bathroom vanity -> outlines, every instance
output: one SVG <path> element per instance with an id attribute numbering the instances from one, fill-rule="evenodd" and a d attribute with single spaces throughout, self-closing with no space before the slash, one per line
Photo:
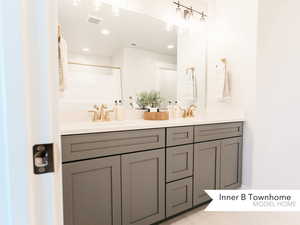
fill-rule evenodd
<path id="1" fill-rule="evenodd" d="M 61 87 L 65 91 L 60 97 L 60 110 L 62 154 L 64 214 L 64 225 L 151 225 L 206 203 L 211 200 L 204 190 L 211 189 L 231 189 L 241 186 L 243 119 L 225 119 L 226 112 L 216 112 L 207 110 L 207 39 L 204 28 L 201 24 L 205 18 L 197 19 L 190 28 L 158 18 L 121 7 L 117 17 L 115 13 L 116 6 L 104 3 L 94 11 L 94 4 L 89 1 L 80 1 L 80 7 L 70 7 L 70 1 L 63 0 L 59 2 L 59 46 L 60 56 L 69 56 L 59 58 Z M 217 101 L 229 95 L 224 96 L 224 84 L 218 92 L 223 93 Z M 148 119 L 166 119 L 166 121 L 146 121 L 141 118 Z M 178 10 L 176 5 L 174 12 Z"/>
<path id="2" fill-rule="evenodd" d="M 134 125 L 124 126 L 118 126 L 117 132 L 108 126 L 103 128 L 86 130 L 82 129 L 76 130 L 69 130 L 62 133 L 64 215 L 65 225 L 146 225 L 153 224 L 208 202 L 211 198 L 203 191 L 207 189 L 233 189 L 241 186 L 242 170 L 242 151 L 243 121 L 230 121 L 213 123 L 194 120 L 189 122 L 182 122 L 173 123 L 169 122 L 146 123 L 149 125 Z"/>

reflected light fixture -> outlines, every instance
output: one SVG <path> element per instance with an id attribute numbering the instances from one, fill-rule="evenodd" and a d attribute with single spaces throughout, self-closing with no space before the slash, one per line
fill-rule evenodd
<path id="1" fill-rule="evenodd" d="M 87 52 L 91 51 L 90 50 L 89 48 L 82 48 L 82 51 Z"/>
<path id="2" fill-rule="evenodd" d="M 200 17 L 200 21 L 205 21 L 207 17 L 207 16 L 204 11 L 200 11 L 193 9 L 193 7 L 192 6 L 188 7 L 180 3 L 180 1 L 174 1 L 173 4 L 175 4 L 177 6 L 176 9 L 176 13 L 178 17 L 185 19 L 183 20 L 188 21 L 195 15 L 201 16 Z M 181 12 L 183 9 L 183 15 Z"/>
<path id="3" fill-rule="evenodd" d="M 170 44 L 166 47 L 169 49 L 174 49 L 176 47 L 174 45 Z"/>

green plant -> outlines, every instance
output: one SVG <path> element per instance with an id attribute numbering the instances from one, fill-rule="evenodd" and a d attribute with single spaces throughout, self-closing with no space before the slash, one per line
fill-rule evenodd
<path id="1" fill-rule="evenodd" d="M 148 94 L 147 92 L 142 92 L 138 94 L 137 95 L 137 103 L 140 108 L 144 109 L 149 105 Z"/>
<path id="2" fill-rule="evenodd" d="M 152 92 L 149 92 L 148 96 L 150 105 L 152 108 L 159 108 L 163 100 L 160 95 L 160 92 L 154 91 L 150 91 Z"/>
<path id="3" fill-rule="evenodd" d="M 162 102 L 163 102 L 163 98 L 160 96 L 160 92 L 154 91 L 155 90 L 148 92 L 142 92 L 137 95 L 137 104 L 143 109 L 147 108 L 145 107 L 159 108 Z"/>

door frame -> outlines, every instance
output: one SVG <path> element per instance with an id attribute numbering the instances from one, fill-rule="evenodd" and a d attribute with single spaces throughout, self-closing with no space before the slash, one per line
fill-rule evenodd
<path id="1" fill-rule="evenodd" d="M 5 201 L 0 201 L 0 208 L 4 215 L 0 217 L 0 224 L 13 225 L 23 224 L 28 225 L 63 225 L 62 204 L 62 190 L 61 154 L 58 124 L 58 91 L 57 34 L 57 0 L 46 0 L 42 1 L 28 0 L 1 0 L 0 5 L 0 75 L 1 87 L 0 94 L 1 108 L 0 119 L 1 169 L 0 173 L 1 177 L 0 189 Z M 54 143 L 55 149 L 55 172 L 42 175 L 34 175 L 33 170 L 32 148 L 34 144 Z"/>

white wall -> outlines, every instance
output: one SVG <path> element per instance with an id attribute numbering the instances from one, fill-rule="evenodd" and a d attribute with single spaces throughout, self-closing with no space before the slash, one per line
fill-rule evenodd
<path id="1" fill-rule="evenodd" d="M 285 1 L 275 0 L 260 0 L 259 5 L 258 49 L 257 84 L 257 128 L 255 134 L 255 148 L 253 156 L 253 187 L 258 188 L 269 188 L 300 189 L 300 181 L 299 177 L 300 165 L 299 161 L 300 157 L 299 144 L 300 134 L 299 130 L 300 118 L 300 106 L 299 108 L 300 96 L 299 88 L 300 80 L 300 70 L 299 66 L 300 52 L 300 32 L 299 28 L 300 24 L 300 17 L 299 12 L 300 2 L 296 0 Z"/>
<path id="2" fill-rule="evenodd" d="M 149 91 L 157 89 L 157 76 L 159 71 L 158 69 L 158 65 L 163 64 L 176 64 L 176 57 L 157 53 L 155 52 L 134 48 L 124 48 L 124 62 L 122 70 L 122 77 L 123 83 L 124 97 L 126 100 L 130 96 L 135 97 L 137 93 L 144 91 Z"/>
<path id="3" fill-rule="evenodd" d="M 252 160 L 252 152 L 254 148 L 254 138 L 253 136 L 255 124 L 256 76 L 257 15 L 257 0 L 242 1 L 238 0 L 211 0 L 209 3 L 209 21 L 208 26 L 209 30 L 208 45 L 208 94 L 207 103 L 209 112 L 222 114 L 226 113 L 235 114 L 245 114 L 246 120 L 244 134 L 243 181 L 244 185 L 251 186 Z M 218 91 L 217 88 L 216 64 L 223 57 L 227 58 L 229 65 L 229 69 L 232 76 L 232 101 L 228 103 L 219 103 L 217 96 Z"/>
<path id="4" fill-rule="evenodd" d="M 0 16 L 0 103 L 1 101 L 0 108 L 0 156 L 1 154 L 0 161 L 0 175 L 1 179 L 0 186 L 0 224 L 11 225 L 11 218 L 10 195 L 9 169 L 8 164 L 8 153 L 9 149 L 7 145 L 6 134 L 7 125 L 6 120 L 6 114 L 7 112 L 5 107 L 7 103 L 5 93 L 6 89 L 5 88 L 5 77 L 4 60 L 3 55 L 4 57 L 4 45 L 3 32 L 2 28 L 3 26 L 2 21 L 3 23 L 4 18 Z M 1 14 L 3 13 L 1 10 L 3 6 L 3 0 L 0 3 L 0 10 Z"/>
<path id="5" fill-rule="evenodd" d="M 61 95 L 61 101 L 67 103 L 87 103 L 94 104 L 99 103 L 108 104 L 112 104 L 113 100 L 117 99 L 121 99 L 121 83 L 120 70 L 118 69 L 103 68 L 91 66 L 69 64 L 68 69 L 68 73 L 66 79 L 66 87 L 65 91 Z M 73 54 L 69 54 L 69 61 L 74 62 L 96 65 L 108 66 L 112 65 L 112 57 L 104 57 L 92 55 L 87 55 L 77 54 Z"/>
<path id="6" fill-rule="evenodd" d="M 87 111 L 92 109 L 93 105 L 98 104 L 112 104 L 114 100 L 121 99 L 121 84 L 120 69 L 109 69 L 90 66 L 86 66 L 69 64 L 68 71 L 66 78 L 65 91 L 60 94 L 60 121 L 64 122 L 81 121 L 87 121 L 91 118 Z M 69 61 L 74 62 L 96 65 L 111 66 L 112 64 L 112 58 L 85 54 L 71 53 L 68 55 Z"/>
<path id="7" fill-rule="evenodd" d="M 199 21 L 196 22 L 197 25 L 193 25 L 189 31 L 181 32 L 178 33 L 178 47 L 177 53 L 178 71 L 178 97 L 179 103 L 183 104 L 187 106 L 193 104 L 194 104 L 193 89 L 193 82 L 190 75 L 187 75 L 186 72 L 187 68 L 195 67 L 195 73 L 197 85 L 197 89 L 198 103 L 199 106 L 198 111 L 205 111 L 206 103 L 206 70 L 207 38 L 206 23 L 202 23 Z"/>

